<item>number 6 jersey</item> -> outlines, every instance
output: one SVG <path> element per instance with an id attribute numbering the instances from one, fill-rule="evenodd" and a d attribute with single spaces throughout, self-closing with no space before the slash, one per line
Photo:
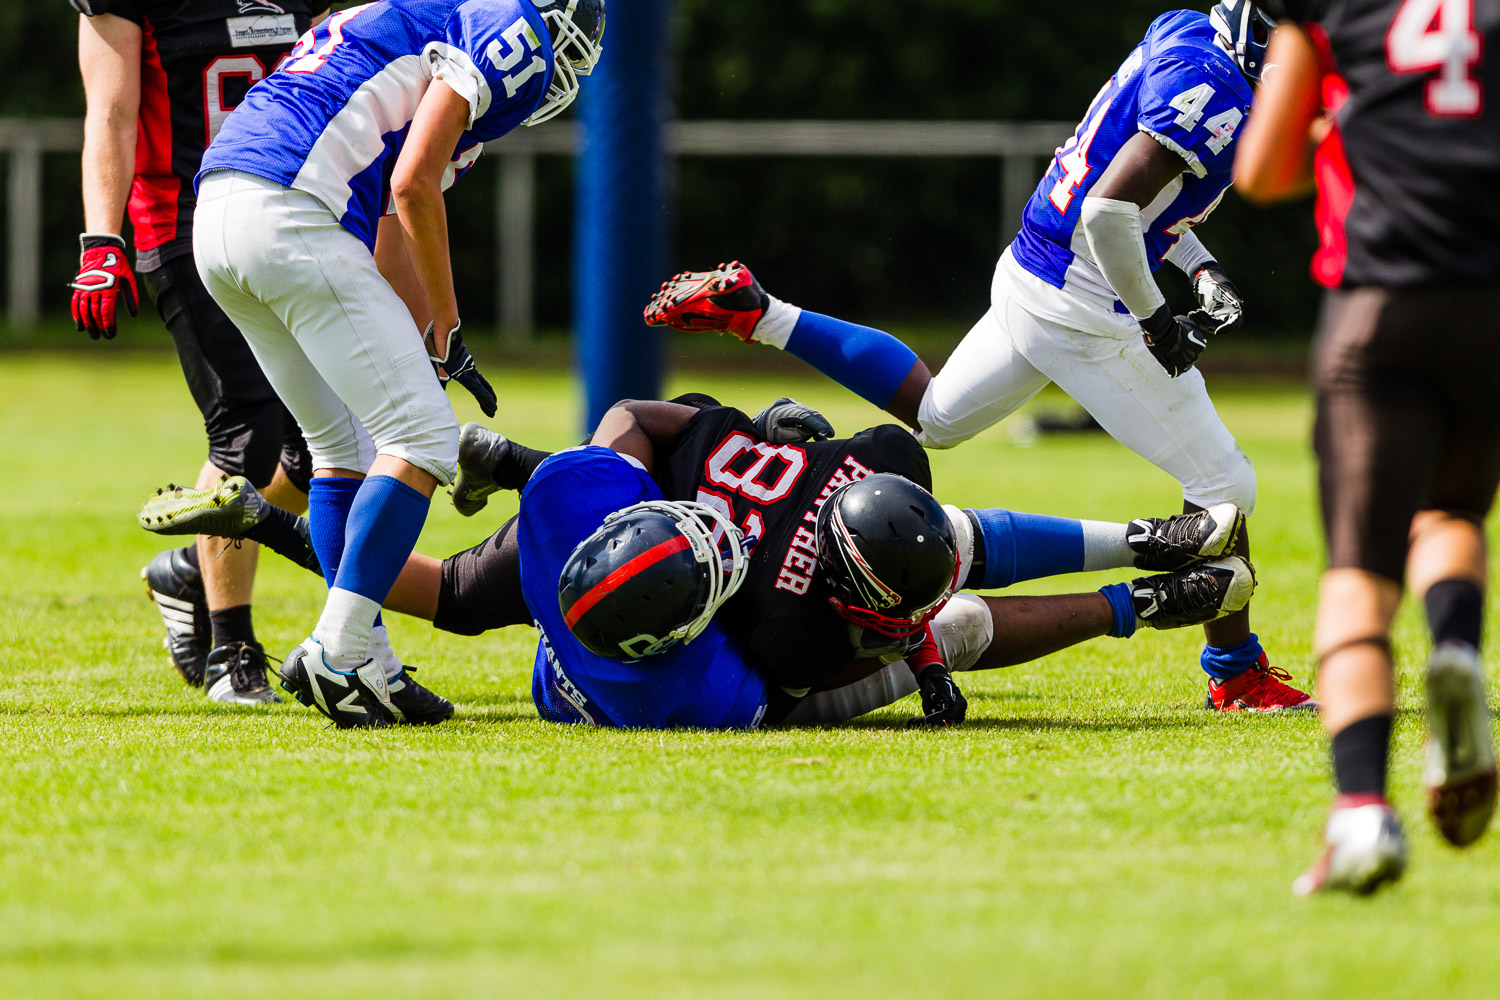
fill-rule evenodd
<path id="1" fill-rule="evenodd" d="M 1053 162 L 1026 206 L 1023 225 L 1008 254 L 1024 273 L 1014 287 L 1026 307 L 1041 316 L 1069 326 L 1112 335 L 1138 336 L 1138 329 L 1094 262 L 1079 222 L 1083 200 L 1124 145 L 1139 132 L 1147 134 L 1183 157 L 1184 169 L 1142 213 L 1146 248 L 1153 271 L 1185 231 L 1208 217 L 1232 181 L 1235 140 L 1251 106 L 1252 90 L 1234 59 L 1216 43 L 1217 34 L 1206 14 L 1183 10 L 1162 15 L 1095 98 L 1074 136 L 1058 149 Z"/>
<path id="2" fill-rule="evenodd" d="M 114 15 L 130 21 L 142 28 L 138 125 L 134 180 L 128 207 L 139 271 L 155 270 L 168 260 L 192 254 L 191 226 L 195 202 L 193 183 L 206 147 L 250 88 L 271 73 L 309 27 L 313 15 L 328 10 L 329 0 L 71 0 L 72 6 L 86 16 Z"/>
<path id="3" fill-rule="evenodd" d="M 500 138 L 530 117 L 542 103 L 555 70 L 549 34 L 531 0 L 384 0 L 336 12 L 300 41 L 276 72 L 254 88 L 229 119 L 204 157 L 199 176 L 216 169 L 240 170 L 313 195 L 373 250 L 378 219 L 389 211 L 389 180 L 427 86 L 439 80 L 469 103 L 469 120 L 442 183 L 445 189 L 478 158 L 483 143 Z"/>

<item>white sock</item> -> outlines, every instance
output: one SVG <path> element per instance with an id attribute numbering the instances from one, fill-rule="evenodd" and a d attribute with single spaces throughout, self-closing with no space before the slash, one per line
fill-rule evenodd
<path id="1" fill-rule="evenodd" d="M 754 337 L 756 342 L 784 350 L 789 339 L 802 313 L 801 308 L 768 295 L 769 304 L 754 330 Z"/>
<path id="2" fill-rule="evenodd" d="M 405 666 L 394 651 L 390 642 L 387 628 L 383 625 L 376 625 L 372 630 L 369 657 L 383 667 L 387 681 L 394 680 Z"/>
<path id="3" fill-rule="evenodd" d="M 352 672 L 369 660 L 373 622 L 381 607 L 377 602 L 350 591 L 335 587 L 330 590 L 323 612 L 314 630 L 314 635 L 323 645 L 328 666 L 336 670 Z"/>
<path id="4" fill-rule="evenodd" d="M 1127 525 L 1123 523 L 1081 520 L 1084 543 L 1084 571 L 1123 568 L 1133 568 L 1136 554 L 1126 540 Z"/>

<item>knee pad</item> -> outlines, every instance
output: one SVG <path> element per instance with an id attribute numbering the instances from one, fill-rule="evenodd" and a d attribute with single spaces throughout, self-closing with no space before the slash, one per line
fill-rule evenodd
<path id="1" fill-rule="evenodd" d="M 274 396 L 268 401 L 222 405 L 205 423 L 209 444 L 208 458 L 215 466 L 230 476 L 243 476 L 259 490 L 269 485 L 280 461 L 284 436 L 285 409 Z"/>
<path id="2" fill-rule="evenodd" d="M 931 623 L 934 637 L 944 664 L 953 672 L 972 669 L 993 640 L 994 630 L 993 616 L 986 602 L 978 595 L 961 593 L 954 596 Z"/>
<path id="3" fill-rule="evenodd" d="M 1216 504 L 1228 502 L 1236 504 L 1247 516 L 1253 513 L 1256 501 L 1257 483 L 1254 467 L 1242 450 L 1235 448 L 1211 469 L 1189 481 L 1182 482 L 1184 500 L 1205 508 Z"/>

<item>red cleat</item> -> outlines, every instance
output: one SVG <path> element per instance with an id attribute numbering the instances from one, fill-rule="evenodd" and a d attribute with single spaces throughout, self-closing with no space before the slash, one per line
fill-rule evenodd
<path id="1" fill-rule="evenodd" d="M 754 343 L 754 332 L 769 303 L 769 298 L 746 266 L 736 261 L 706 272 L 682 272 L 665 282 L 644 309 L 645 323 L 654 326 L 662 325 L 685 332 L 728 332 L 747 343 Z"/>
<path id="2" fill-rule="evenodd" d="M 1222 682 L 1210 678 L 1206 709 L 1220 711 L 1240 711 L 1271 712 L 1285 710 L 1315 710 L 1319 705 L 1311 696 L 1287 683 L 1293 678 L 1286 669 L 1269 666 L 1266 654 L 1262 654 L 1257 664 L 1235 678 Z"/>

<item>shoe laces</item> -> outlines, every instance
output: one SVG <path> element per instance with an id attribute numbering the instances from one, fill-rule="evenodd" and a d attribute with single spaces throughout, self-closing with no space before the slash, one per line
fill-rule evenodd
<path id="1" fill-rule="evenodd" d="M 248 644 L 242 644 L 237 651 L 234 662 L 230 669 L 231 686 L 237 691 L 246 692 L 268 686 L 264 669 L 257 663 L 254 649 Z"/>
<path id="2" fill-rule="evenodd" d="M 1247 671 L 1246 687 L 1241 696 L 1249 695 L 1262 696 L 1263 700 L 1274 702 L 1286 701 L 1295 695 L 1299 701 L 1306 696 L 1289 683 L 1294 679 L 1291 673 L 1284 668 L 1265 664 L 1256 664 Z"/>

